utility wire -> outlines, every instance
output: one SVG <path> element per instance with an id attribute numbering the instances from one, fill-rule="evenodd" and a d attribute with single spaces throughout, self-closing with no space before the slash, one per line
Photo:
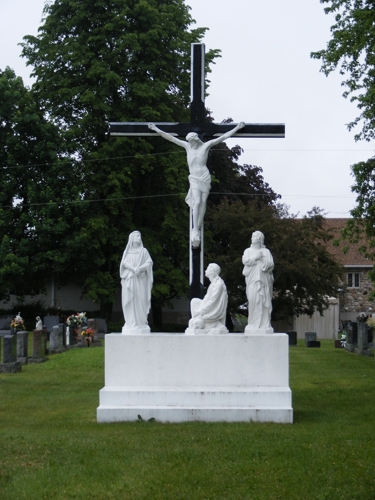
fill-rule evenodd
<path id="1" fill-rule="evenodd" d="M 96 203 L 102 202 L 127 201 L 141 199 L 161 198 L 172 197 L 179 197 L 183 196 L 186 197 L 186 192 L 182 193 L 167 194 L 155 195 L 136 196 L 128 197 L 122 197 L 98 199 L 66 200 L 35 203 L 29 203 L 25 204 L 21 202 L 15 205 L 0 205 L 0 208 L 16 208 L 19 204 L 23 207 L 44 206 L 66 205 L 73 204 Z M 266 193 L 234 193 L 210 192 L 210 195 L 231 196 L 263 197 L 270 196 Z M 355 198 L 354 196 L 320 195 L 315 196 L 313 195 L 304 195 L 282 195 L 282 198 L 286 197 L 288 198 L 292 197 L 315 198 Z M 334 213 L 349 213 L 347 212 L 331 212 Z"/>
<path id="2" fill-rule="evenodd" d="M 19 165 L 11 166 L 5 165 L 2 167 L 8 169 L 21 168 L 26 168 L 48 166 L 59 165 L 66 162 L 79 162 L 84 163 L 119 160 L 141 158 L 143 157 L 175 155 L 185 153 L 185 150 L 178 150 L 159 153 L 152 153 L 132 155 L 113 157 L 79 160 L 72 158 L 62 158 L 57 162 L 48 163 L 30 164 Z M 240 148 L 245 152 L 318 152 L 371 152 L 375 153 L 374 149 L 365 150 L 345 149 L 246 149 Z M 215 149 L 213 147 L 211 151 L 223 151 L 223 149 Z"/>

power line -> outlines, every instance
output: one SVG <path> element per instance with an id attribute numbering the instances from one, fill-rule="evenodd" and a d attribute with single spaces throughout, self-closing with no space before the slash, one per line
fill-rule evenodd
<path id="1" fill-rule="evenodd" d="M 123 201 L 127 201 L 141 199 L 176 197 L 186 196 L 186 192 L 182 193 L 178 193 L 154 195 L 136 196 L 126 197 L 106 198 L 98 199 L 66 200 L 35 203 L 26 203 L 28 204 L 18 203 L 23 207 L 67 205 L 78 204 Z M 214 192 L 210 192 L 210 195 L 231 196 L 263 197 L 270 196 L 266 193 L 236 193 Z M 321 195 L 287 195 L 282 195 L 282 198 L 300 197 L 303 198 L 356 198 L 353 196 Z M 0 208 L 15 208 L 19 205 L 0 205 Z M 331 212 L 334 213 L 349 213 L 347 212 Z"/>
<path id="2" fill-rule="evenodd" d="M 77 162 L 84 163 L 108 161 L 131 159 L 146 157 L 151 157 L 173 155 L 185 153 L 185 150 L 178 150 L 159 153 L 152 153 L 111 157 L 104 158 L 86 159 L 62 158 L 57 162 L 48 163 L 28 164 L 10 166 L 6 165 L 2 167 L 8 169 L 20 168 L 43 167 L 57 165 L 66 162 Z M 362 152 L 371 152 L 375 154 L 374 149 L 366 149 L 362 150 L 350 149 L 261 149 L 257 148 L 253 149 L 241 148 L 245 152 L 355 152 L 359 153 Z M 212 151 L 223 151 L 222 149 L 218 149 L 212 148 Z"/>

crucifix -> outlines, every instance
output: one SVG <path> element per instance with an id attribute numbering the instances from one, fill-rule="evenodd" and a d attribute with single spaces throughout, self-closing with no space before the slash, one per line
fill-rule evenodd
<path id="1" fill-rule="evenodd" d="M 285 124 L 246 124 L 242 122 L 238 124 L 218 124 L 205 122 L 206 113 L 205 104 L 205 44 L 194 43 L 191 47 L 191 90 L 190 123 L 173 123 L 161 122 L 153 123 L 135 122 L 123 123 L 113 122 L 109 123 L 111 136 L 160 136 L 186 149 L 190 176 L 189 174 L 190 189 L 186 200 L 190 207 L 190 298 L 202 298 L 203 292 L 203 219 L 210 187 L 211 178 L 206 165 L 209 149 L 216 144 L 223 141 L 229 137 L 249 137 L 258 138 L 262 137 L 277 138 L 285 138 Z M 186 136 L 186 142 L 177 138 Z M 205 138 L 210 140 L 204 142 Z"/>

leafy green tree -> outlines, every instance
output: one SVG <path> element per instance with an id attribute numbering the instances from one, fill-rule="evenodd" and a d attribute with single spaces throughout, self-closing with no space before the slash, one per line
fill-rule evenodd
<path id="1" fill-rule="evenodd" d="M 18 295 L 33 294 L 43 290 L 47 276 L 51 275 L 58 257 L 61 261 L 61 235 L 73 222 L 72 208 L 65 204 L 68 198 L 64 190 L 64 183 L 70 183 L 71 187 L 75 187 L 75 180 L 72 176 L 72 169 L 63 162 L 58 160 L 61 149 L 61 142 L 57 128 L 46 120 L 33 93 L 23 85 L 22 79 L 16 76 L 13 70 L 7 68 L 0 72 L 0 162 L 2 173 L 2 182 L 0 188 L 0 277 L 0 297 L 7 298 L 10 291 Z M 62 207 L 58 206 L 59 199 L 65 201 Z"/>
<path id="2" fill-rule="evenodd" d="M 332 37 L 325 50 L 313 52 L 311 56 L 322 61 L 322 71 L 327 75 L 338 68 L 344 77 L 343 85 L 346 89 L 343 95 L 357 104 L 360 114 L 355 120 L 348 124 L 349 131 L 358 124 L 362 122 L 362 129 L 355 137 L 356 141 L 361 139 L 369 141 L 375 138 L 375 28 L 375 15 L 374 2 L 370 0 L 321 0 L 322 4 L 327 4 L 326 14 L 335 14 L 335 24 L 331 27 Z M 344 236 L 353 242 L 363 241 L 362 250 L 370 257 L 374 258 L 375 236 L 375 202 L 374 175 L 375 157 L 356 164 L 351 167 L 355 182 L 351 190 L 357 194 L 357 207 L 350 212 L 353 218 L 348 224 Z"/>
<path id="3" fill-rule="evenodd" d="M 50 121 L 59 127 L 77 178 L 80 200 L 88 207 L 79 213 L 80 239 L 68 240 L 78 257 L 72 268 L 86 295 L 101 303 L 102 313 L 109 316 L 114 293 L 119 284 L 118 266 L 129 232 L 138 228 L 155 262 L 155 285 L 153 293 L 153 307 L 156 311 L 167 299 L 187 293 L 188 248 L 181 244 L 188 216 L 181 193 L 187 190 L 186 160 L 172 146 L 156 139 L 128 138 L 116 139 L 108 136 L 108 121 L 178 121 L 187 120 L 190 84 L 190 44 L 201 41 L 205 28 L 191 29 L 192 21 L 188 7 L 180 0 L 58 0 L 44 6 L 45 19 L 37 37 L 26 36 L 22 51 L 36 78 L 33 90 Z M 217 50 L 207 53 L 207 66 L 217 55 Z"/>
<path id="4" fill-rule="evenodd" d="M 271 251 L 275 263 L 274 278 L 273 320 L 304 314 L 312 315 L 316 311 L 322 313 L 328 306 L 328 297 L 335 296 L 340 285 L 342 270 L 326 249 L 326 243 L 332 237 L 323 225 L 324 219 L 319 209 L 314 209 L 301 220 L 289 215 L 285 206 L 264 205 L 261 210 L 256 201 L 245 204 L 240 201 L 231 202 L 224 199 L 216 206 L 210 208 L 208 215 L 211 239 L 209 253 L 209 261 L 218 263 L 222 268 L 223 277 L 227 285 L 229 294 L 229 309 L 233 312 L 239 312 L 246 304 L 245 280 L 242 274 L 242 256 L 244 251 L 250 244 L 252 231 L 261 230 L 266 236 L 265 244 Z"/>
<path id="5" fill-rule="evenodd" d="M 316 52 L 312 52 L 311 57 L 322 61 L 321 71 L 327 75 L 339 68 L 340 73 L 345 78 L 342 84 L 346 89 L 343 95 L 357 104 L 360 114 L 356 119 L 347 125 L 350 131 L 357 123 L 363 122 L 362 130 L 356 136 L 356 140 L 361 139 L 370 140 L 374 138 L 375 110 L 374 94 L 375 90 L 375 34 L 374 30 L 375 16 L 374 2 L 370 0 L 320 0 L 322 4 L 328 5 L 324 10 L 326 14 L 334 14 L 335 24 L 331 26 L 332 38 L 327 44 L 327 48 Z"/>

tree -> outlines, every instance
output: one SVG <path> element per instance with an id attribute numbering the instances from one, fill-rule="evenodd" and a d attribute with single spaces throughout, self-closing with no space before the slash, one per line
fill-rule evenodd
<path id="1" fill-rule="evenodd" d="M 46 279 L 51 273 L 51 262 L 56 265 L 57 257 L 61 258 L 61 234 L 69 228 L 74 220 L 72 207 L 65 205 L 68 198 L 63 185 L 64 181 L 74 186 L 76 180 L 64 162 L 57 160 L 62 151 L 60 138 L 57 128 L 46 120 L 34 94 L 23 85 L 22 79 L 16 76 L 13 70 L 6 68 L 0 75 L 0 162 L 2 173 L 2 182 L 0 188 L 0 254 L 1 298 L 8 298 L 10 291 L 19 296 L 38 293 L 44 289 Z M 62 208 L 58 204 L 63 198 L 64 203 Z M 54 255 L 51 260 L 51 251 Z"/>
<path id="2" fill-rule="evenodd" d="M 262 173 L 262 168 L 251 165 L 240 165 L 237 163 L 243 150 L 237 145 L 229 149 L 225 142 L 219 144 L 211 149 L 208 161 L 208 165 L 212 178 L 212 187 L 208 202 L 209 206 L 219 204 L 224 196 L 230 196 L 230 201 L 241 201 L 246 204 L 252 201 L 256 201 L 258 208 L 268 205 L 272 205 L 281 197 L 273 191 L 269 184 L 265 182 Z M 230 123 L 234 120 L 228 118 L 222 123 Z M 214 121 L 210 114 L 207 120 Z"/>
<path id="3" fill-rule="evenodd" d="M 324 10 L 325 14 L 335 14 L 335 24 L 331 27 L 332 37 L 328 43 L 326 49 L 311 53 L 311 57 L 322 61 L 321 71 L 327 75 L 340 67 L 340 72 L 345 78 L 342 84 L 346 89 L 343 95 L 346 99 L 349 95 L 351 101 L 356 102 L 361 113 L 355 120 L 348 124 L 349 131 L 359 123 L 363 122 L 362 130 L 355 136 L 356 140 L 362 139 L 369 140 L 374 139 L 375 109 L 374 93 L 375 89 L 375 33 L 374 29 L 375 17 L 374 4 L 372 0 L 320 0 L 322 4 L 329 4 Z"/>
<path id="4" fill-rule="evenodd" d="M 188 248 L 183 245 L 184 224 L 188 217 L 181 194 L 186 192 L 187 182 L 185 159 L 168 144 L 160 141 L 137 138 L 117 139 L 108 137 L 107 121 L 178 121 L 187 119 L 190 84 L 190 44 L 201 41 L 205 28 L 191 29 L 192 19 L 183 0 L 57 0 L 44 8 L 45 19 L 37 37 L 26 36 L 22 51 L 36 78 L 33 90 L 50 121 L 59 127 L 77 178 L 82 206 L 79 216 L 80 238 L 67 241 L 78 257 L 70 270 L 76 271 L 76 282 L 80 282 L 86 295 L 101 303 L 102 315 L 109 316 L 114 294 L 119 282 L 118 267 L 128 234 L 137 228 L 155 261 L 155 285 L 153 291 L 153 308 L 156 312 L 167 299 L 182 295 L 187 291 Z M 219 53 L 211 50 L 207 55 L 207 67 Z"/>
<path id="5" fill-rule="evenodd" d="M 335 24 L 331 27 L 332 37 L 324 51 L 312 52 L 311 57 L 322 60 L 322 71 L 327 75 L 339 67 L 342 75 L 346 77 L 342 85 L 346 87 L 344 97 L 351 96 L 351 101 L 356 102 L 361 114 L 348 125 L 349 130 L 362 121 L 362 129 L 355 137 L 356 141 L 362 139 L 369 141 L 375 138 L 375 18 L 374 2 L 370 0 L 320 0 L 324 4 L 330 4 L 324 9 L 326 14 L 335 14 Z M 350 212 L 353 218 L 348 224 L 343 236 L 354 242 L 367 240 L 362 247 L 362 251 L 366 253 L 368 257 L 374 258 L 375 234 L 375 194 L 373 169 L 375 165 L 375 157 L 366 161 L 355 164 L 351 167 L 355 182 L 351 190 L 357 194 L 357 207 Z"/>
<path id="6" fill-rule="evenodd" d="M 256 230 L 262 231 L 266 238 L 265 244 L 272 252 L 275 264 L 274 277 L 273 320 L 304 314 L 312 315 L 316 311 L 322 313 L 328 306 L 328 297 L 337 295 L 342 276 L 342 269 L 326 249 L 326 243 L 332 237 L 323 226 L 324 219 L 319 209 L 314 209 L 301 220 L 289 215 L 285 206 L 264 205 L 260 210 L 256 200 L 246 205 L 240 201 L 231 202 L 224 199 L 221 203 L 209 210 L 211 242 L 209 250 L 209 262 L 217 262 L 222 268 L 222 274 L 228 288 L 229 296 L 229 309 L 233 312 L 240 312 L 246 305 L 245 279 L 242 275 L 242 256 L 245 249 L 249 246 L 252 232 Z"/>

